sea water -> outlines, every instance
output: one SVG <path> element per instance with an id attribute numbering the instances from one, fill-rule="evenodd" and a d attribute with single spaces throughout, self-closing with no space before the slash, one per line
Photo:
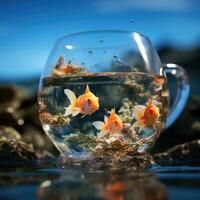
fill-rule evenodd
<path id="1" fill-rule="evenodd" d="M 121 72 L 111 73 L 99 73 L 91 74 L 75 75 L 60 77 L 46 77 L 41 80 L 41 86 L 39 96 L 39 108 L 40 118 L 44 130 L 61 153 L 73 156 L 79 156 L 88 155 L 104 143 L 112 146 L 112 142 L 118 141 L 125 142 L 129 145 L 139 144 L 140 150 L 144 150 L 153 144 L 160 134 L 166 122 L 169 104 L 168 99 L 168 92 L 166 85 L 165 78 L 154 74 L 134 72 Z M 99 109 L 90 115 L 85 116 L 81 113 L 76 116 L 65 116 L 65 108 L 69 106 L 70 102 L 64 91 L 66 89 L 73 91 L 77 98 L 85 92 L 87 84 L 89 86 L 90 90 L 95 96 L 99 98 Z M 135 126 L 137 121 L 134 115 L 134 107 L 140 105 L 146 107 L 150 99 L 159 110 L 159 116 L 155 124 L 142 128 Z M 116 114 L 119 116 L 123 123 L 123 129 L 115 134 L 107 134 L 105 138 L 99 137 L 99 131 L 93 126 L 93 122 L 98 121 L 104 122 L 104 116 L 110 117 L 109 116 L 111 109 L 115 109 Z"/>

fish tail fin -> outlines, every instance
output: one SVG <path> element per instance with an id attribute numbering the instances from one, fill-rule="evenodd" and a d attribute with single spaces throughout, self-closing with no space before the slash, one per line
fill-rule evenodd
<path id="1" fill-rule="evenodd" d="M 68 116 L 72 114 L 72 113 L 71 109 L 72 110 L 71 106 L 69 106 L 65 108 L 65 111 L 64 116 Z"/>
<path id="2" fill-rule="evenodd" d="M 81 108 L 77 107 L 73 107 L 72 117 L 73 115 L 73 117 L 77 115 L 81 112 Z"/>
<path id="3" fill-rule="evenodd" d="M 79 114 L 81 111 L 79 108 L 72 106 L 74 105 L 69 105 L 69 106 L 65 108 L 65 111 L 64 116 L 67 116 L 72 115 L 73 117 Z"/>
<path id="4" fill-rule="evenodd" d="M 133 115 L 136 120 L 139 121 L 141 120 L 144 114 L 146 107 L 145 106 L 137 105 L 133 108 Z"/>
<path id="5" fill-rule="evenodd" d="M 90 92 L 90 89 L 88 84 L 87 83 L 85 93 Z"/>
<path id="6" fill-rule="evenodd" d="M 100 131 L 104 131 L 105 129 L 105 123 L 101 121 L 96 121 L 91 124 L 96 128 L 96 129 Z"/>
<path id="7" fill-rule="evenodd" d="M 80 112 L 80 108 L 75 107 L 77 100 L 76 96 L 75 96 L 74 92 L 68 89 L 65 89 L 64 92 L 68 98 L 70 102 L 70 105 L 69 106 L 65 108 L 65 114 L 63 115 L 67 116 L 71 115 L 74 116 L 78 115 Z"/>
<path id="8" fill-rule="evenodd" d="M 64 92 L 68 98 L 70 102 L 71 105 L 74 105 L 76 103 L 77 99 L 73 91 L 69 89 L 65 89 Z"/>

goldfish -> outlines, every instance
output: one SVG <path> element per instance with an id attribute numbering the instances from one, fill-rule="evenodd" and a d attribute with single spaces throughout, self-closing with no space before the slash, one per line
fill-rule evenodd
<path id="1" fill-rule="evenodd" d="M 135 126 L 140 128 L 140 131 L 147 127 L 155 125 L 157 121 L 160 116 L 160 112 L 158 107 L 153 104 L 152 100 L 149 100 L 147 104 L 147 106 L 137 105 L 135 106 L 133 110 L 134 116 L 136 120 L 136 121 L 134 125 Z"/>
<path id="2" fill-rule="evenodd" d="M 97 121 L 93 122 L 93 126 L 98 130 L 100 131 L 100 135 L 104 135 L 108 133 L 114 134 L 117 133 L 123 129 L 123 123 L 119 116 L 115 113 L 115 109 L 112 109 L 110 112 L 110 113 L 109 117 L 105 116 L 104 117 L 104 122 L 101 121 Z"/>
<path id="3" fill-rule="evenodd" d="M 67 116 L 72 115 L 73 117 L 79 114 L 79 113 L 83 114 L 83 117 L 87 115 L 90 115 L 99 109 L 99 98 L 94 95 L 90 90 L 89 85 L 87 85 L 86 88 L 85 93 L 81 95 L 77 98 L 73 91 L 69 89 L 65 89 L 64 92 L 68 98 L 70 102 L 70 105 L 66 108 L 65 109 L 65 114 L 63 115 Z"/>
<path id="4" fill-rule="evenodd" d="M 62 65 L 54 67 L 52 71 L 52 75 L 57 76 L 63 76 L 69 74 L 74 74 L 83 73 L 84 69 L 84 68 L 77 66 L 73 65 L 69 64 L 71 65 Z"/>
<path id="5" fill-rule="evenodd" d="M 127 189 L 127 184 L 121 181 L 116 181 L 112 183 L 108 183 L 105 187 L 104 191 L 105 199 L 108 200 L 124 200 L 123 194 Z"/>
<path id="6" fill-rule="evenodd" d="M 164 79 L 159 76 L 155 76 L 153 81 L 154 81 L 155 84 L 159 85 L 163 85 L 165 81 Z"/>

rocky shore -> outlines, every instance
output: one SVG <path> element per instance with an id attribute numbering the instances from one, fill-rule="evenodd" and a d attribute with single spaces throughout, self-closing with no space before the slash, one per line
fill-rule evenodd
<path id="1" fill-rule="evenodd" d="M 0 88 L 0 157 L 1 160 L 11 161 L 16 160 L 16 161 L 35 160 L 43 158 L 50 158 L 59 155 L 57 150 L 43 131 L 38 117 L 37 96 L 29 90 L 11 85 L 1 85 Z M 184 161 L 196 165 L 196 162 L 200 159 L 199 155 L 200 145 L 200 118 L 199 114 L 200 110 L 200 98 L 191 98 L 181 118 L 170 128 L 162 133 L 155 146 L 149 151 L 158 165 L 173 165 L 178 164 Z M 183 125 L 187 123 L 187 127 Z M 143 161 L 147 162 L 144 158 Z"/>

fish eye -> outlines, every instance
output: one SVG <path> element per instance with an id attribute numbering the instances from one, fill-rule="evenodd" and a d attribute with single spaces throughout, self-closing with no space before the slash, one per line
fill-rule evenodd
<path id="1" fill-rule="evenodd" d="M 115 120 L 114 122 L 116 126 L 118 124 L 119 123 Z"/>
<path id="2" fill-rule="evenodd" d="M 91 101 L 91 99 L 88 99 L 87 102 L 90 103 Z"/>
<path id="3" fill-rule="evenodd" d="M 152 112 L 154 112 L 151 108 L 149 112 L 152 114 L 154 113 Z"/>

